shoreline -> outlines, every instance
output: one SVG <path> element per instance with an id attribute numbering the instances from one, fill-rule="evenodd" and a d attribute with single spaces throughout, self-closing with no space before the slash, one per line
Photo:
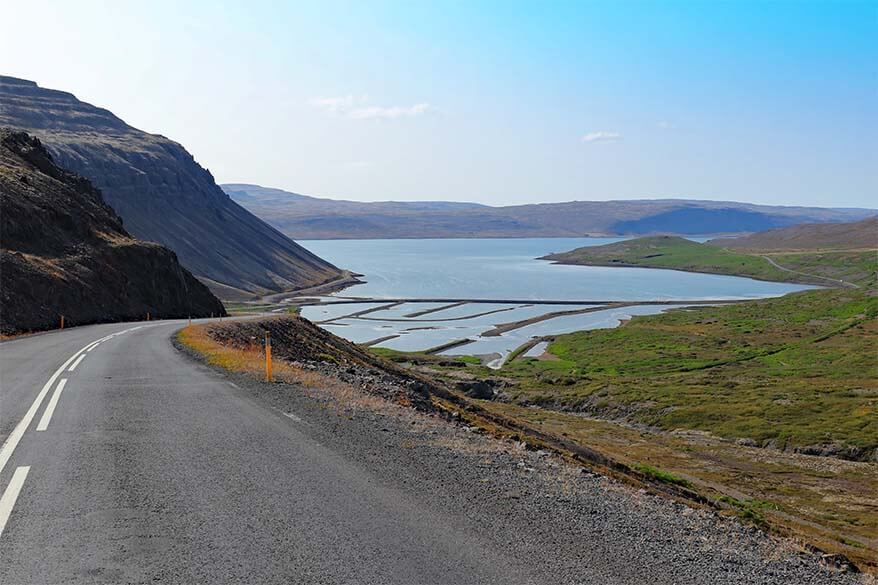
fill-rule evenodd
<path id="1" fill-rule="evenodd" d="M 479 338 L 496 337 L 510 331 L 557 317 L 639 305 L 650 306 L 687 307 L 744 303 L 771 297 L 708 299 L 673 299 L 629 300 L 607 299 L 590 300 L 528 299 L 412 298 L 392 298 L 340 296 L 329 298 L 307 298 L 311 295 L 326 295 L 340 292 L 365 281 L 358 278 L 365 276 L 347 270 L 343 277 L 319 286 L 271 295 L 263 299 L 276 299 L 300 307 L 371 303 L 382 303 L 380 306 L 314 323 L 321 325 L 351 317 L 361 317 L 369 321 L 392 321 L 402 323 L 414 321 L 440 322 L 448 320 L 459 321 L 486 314 L 498 313 L 508 309 L 495 310 L 451 319 L 414 319 L 415 316 L 429 315 L 447 308 L 469 304 L 548 305 L 562 306 L 589 305 L 592 307 L 552 311 L 523 320 L 497 324 L 480 334 Z M 812 287 L 816 289 L 833 287 L 815 284 L 813 280 L 805 282 L 803 278 L 794 277 L 792 281 L 780 281 L 735 274 L 686 269 L 643 266 L 620 263 L 581 264 L 572 262 L 553 260 L 549 256 L 534 258 L 560 265 L 643 268 L 735 277 L 765 282 Z M 415 310 L 403 318 L 369 318 L 364 315 L 407 303 L 444 303 L 443 307 Z M 424 350 L 427 354 L 467 345 L 475 340 L 457 338 Z M 378 345 L 389 338 L 384 337 L 368 341 L 368 345 Z M 803 291 L 790 291 L 780 296 Z M 392 339 L 402 334 L 398 332 Z M 504 362 L 510 361 L 508 355 Z M 801 273 L 800 277 L 809 277 Z"/>
<path id="2" fill-rule="evenodd" d="M 629 268 L 647 269 L 672 271 L 719 276 L 725 276 L 779 284 L 788 284 L 812 286 L 816 288 L 844 288 L 844 286 L 829 286 L 825 284 L 819 284 L 813 281 L 806 281 L 801 279 L 786 281 L 780 281 L 771 279 L 748 275 L 737 274 L 725 272 L 711 272 L 693 269 L 637 265 L 622 262 L 606 263 L 584 263 L 552 259 L 553 254 L 536 259 L 546 261 L 556 265 L 588 267 Z M 819 279 L 823 277 L 814 276 L 810 278 Z M 791 274 L 801 274 L 792 271 Z"/>
<path id="3" fill-rule="evenodd" d="M 418 303 L 491 304 L 536 305 L 592 305 L 611 306 L 619 304 L 652 305 L 696 305 L 731 304 L 775 297 L 784 295 L 771 295 L 763 297 L 724 299 L 662 299 L 638 300 L 634 299 L 626 300 L 555 300 L 547 299 L 543 300 L 525 299 L 474 299 L 424 298 L 420 297 L 412 298 L 349 297 L 341 298 L 329 302 L 316 300 L 310 303 L 308 298 L 294 304 L 302 306 L 324 306 L 348 304 L 375 303 L 399 304 Z"/>
<path id="4" fill-rule="evenodd" d="M 336 279 L 321 284 L 299 289 L 294 289 L 262 296 L 254 300 L 256 302 L 282 302 L 288 298 L 305 295 L 326 295 L 341 291 L 349 287 L 364 283 L 364 281 L 358 279 L 364 275 L 347 270 L 344 270 L 342 276 Z"/>

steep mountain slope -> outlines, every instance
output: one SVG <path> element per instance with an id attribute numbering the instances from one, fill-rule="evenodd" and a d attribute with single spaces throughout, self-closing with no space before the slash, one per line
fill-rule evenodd
<path id="1" fill-rule="evenodd" d="M 223 306 L 201 282 L 179 264 L 173 252 L 158 244 L 135 240 L 125 231 L 119 218 L 103 201 L 100 193 L 84 178 L 59 168 L 39 141 L 22 132 L 0 129 L 0 332 L 8 333 L 56 327 L 62 314 L 68 324 L 143 319 L 148 312 L 159 317 L 224 315 Z"/>
<path id="2" fill-rule="evenodd" d="M 80 101 L 71 94 L 39 87 L 33 82 L 0 75 L 0 125 L 25 130 L 41 139 L 60 166 L 83 175 L 102 191 L 106 201 L 123 219 L 128 230 L 138 238 L 162 243 L 176 252 L 183 265 L 201 278 L 248 292 L 260 294 L 316 285 L 338 278 L 342 271 L 309 252 L 232 201 L 215 183 L 211 174 L 199 165 L 182 146 L 162 136 L 145 133 L 130 126 L 108 111 Z"/>
<path id="3" fill-rule="evenodd" d="M 361 238 L 395 238 L 538 237 L 576 237 L 585 235 L 674 233 L 687 235 L 749 232 L 808 222 L 847 221 L 861 219 L 874 214 L 875 210 L 761 206 L 741 203 L 686 200 L 582 201 L 497 207 L 466 203 L 440 202 L 383 202 L 367 203 L 318 198 L 247 184 L 230 184 L 221 186 L 234 200 L 282 231 L 304 239 Z"/>
<path id="4" fill-rule="evenodd" d="M 795 251 L 800 250 L 834 250 L 873 249 L 878 248 L 878 215 L 858 222 L 826 224 L 809 224 L 762 232 L 737 238 L 725 238 L 713 240 L 710 243 L 727 248 L 749 250 Z"/>

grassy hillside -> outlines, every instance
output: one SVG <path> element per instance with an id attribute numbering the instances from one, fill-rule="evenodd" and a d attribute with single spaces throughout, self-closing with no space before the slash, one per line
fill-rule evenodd
<path id="1" fill-rule="evenodd" d="M 549 255 L 543 258 L 562 264 L 656 268 L 750 277 L 754 279 L 835 286 L 868 279 L 874 275 L 878 256 L 877 250 L 847 249 L 813 252 L 809 251 L 787 252 L 750 250 L 746 251 L 731 250 L 707 243 L 699 243 L 677 236 L 655 236 L 634 239 L 601 246 L 582 247 L 568 252 Z"/>
<path id="2" fill-rule="evenodd" d="M 723 437 L 751 439 L 758 444 L 801 449 L 817 445 L 847 446 L 872 451 L 878 448 L 878 397 L 872 383 L 878 376 L 877 299 L 859 291 L 820 291 L 737 305 L 673 311 L 665 315 L 636 318 L 622 328 L 581 332 L 557 337 L 548 350 L 560 359 L 553 361 L 529 359 L 512 363 L 503 371 L 518 383 L 508 391 L 511 401 L 570 411 L 586 411 L 611 419 L 626 419 L 669 430 L 680 428 L 707 431 Z"/>
<path id="3" fill-rule="evenodd" d="M 543 258 L 563 264 L 602 266 L 621 266 L 671 269 L 719 274 L 734 275 L 781 282 L 801 282 L 805 279 L 799 275 L 779 269 L 759 256 L 734 252 L 715 246 L 695 242 L 677 236 L 656 236 L 628 240 L 602 246 L 583 247 L 568 252 L 549 255 Z"/>
<path id="4" fill-rule="evenodd" d="M 734 305 L 674 310 L 661 315 L 636 317 L 622 327 L 558 335 L 548 347 L 552 359 L 523 358 L 506 364 L 499 372 L 479 366 L 456 366 L 477 377 L 500 377 L 508 381 L 502 393 L 507 402 L 569 412 L 586 413 L 607 420 L 641 424 L 668 431 L 679 429 L 702 431 L 724 438 L 808 452 L 819 451 L 860 459 L 874 455 L 878 446 L 878 393 L 873 385 L 878 376 L 878 298 L 865 288 L 812 291 Z M 404 362 L 405 354 L 385 355 Z"/>
<path id="5" fill-rule="evenodd" d="M 761 232 L 738 238 L 727 238 L 710 241 L 709 243 L 727 248 L 743 250 L 780 251 L 818 250 L 836 250 L 873 249 L 878 248 L 878 215 L 859 222 L 818 224 L 808 224 Z"/>
<path id="6" fill-rule="evenodd" d="M 788 280 L 818 277 L 845 280 L 853 288 L 814 291 L 733 305 L 671 311 L 662 315 L 635 318 L 624 327 L 558 336 L 548 349 L 556 360 L 518 360 L 504 368 L 517 382 L 509 392 L 511 401 L 573 411 L 586 410 L 608 418 L 634 421 L 669 430 L 680 428 L 707 431 L 723 437 L 798 449 L 816 445 L 844 446 L 853 454 L 878 450 L 878 399 L 872 381 L 878 378 L 876 251 L 805 252 L 765 256 L 744 254 L 675 237 L 655 237 L 578 250 L 557 256 L 579 263 L 670 268 Z"/>

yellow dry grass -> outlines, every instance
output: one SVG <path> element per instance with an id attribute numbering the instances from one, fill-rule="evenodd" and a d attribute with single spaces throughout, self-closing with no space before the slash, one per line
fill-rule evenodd
<path id="1" fill-rule="evenodd" d="M 382 398 L 366 393 L 350 384 L 315 371 L 304 369 L 274 356 L 272 369 L 274 382 L 294 385 L 313 395 L 330 395 L 340 410 L 355 408 L 365 408 L 372 411 L 385 411 L 391 403 Z M 243 373 L 258 378 L 265 379 L 265 355 L 260 343 L 244 349 L 223 345 L 211 338 L 205 325 L 190 325 L 179 332 L 178 337 L 179 341 L 205 358 L 209 364 L 232 372 Z"/>

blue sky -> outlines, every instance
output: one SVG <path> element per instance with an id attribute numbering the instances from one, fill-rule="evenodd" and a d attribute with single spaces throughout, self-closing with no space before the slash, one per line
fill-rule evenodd
<path id="1" fill-rule="evenodd" d="M 179 140 L 222 182 L 251 182 L 314 195 L 363 200 L 404 199 L 472 200 L 495 205 L 580 199 L 678 197 L 733 200 L 775 204 L 876 207 L 878 189 L 878 2 L 314 2 L 184 2 L 47 2 L 32 0 L 4 12 L 16 18 L 0 38 L 0 72 L 31 79 L 114 111 L 132 125 Z"/>

